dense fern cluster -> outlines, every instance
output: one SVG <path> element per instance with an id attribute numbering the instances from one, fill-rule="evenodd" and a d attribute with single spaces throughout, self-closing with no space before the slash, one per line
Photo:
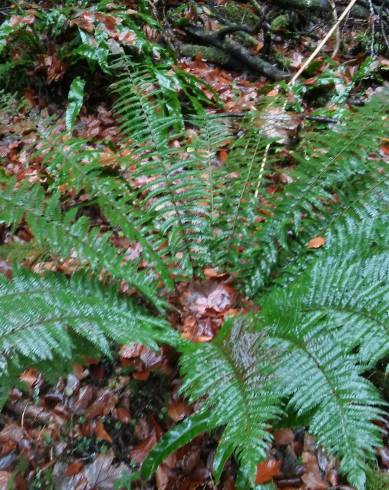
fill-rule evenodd
<path id="1" fill-rule="evenodd" d="M 1 378 L 8 383 L 27 363 L 40 363 L 61 356 L 71 360 L 83 340 L 107 354 L 110 342 L 141 342 L 154 348 L 160 343 L 169 343 L 179 350 L 184 383 L 183 390 L 190 400 L 203 400 L 200 410 L 162 439 L 143 466 L 143 473 L 148 477 L 168 453 L 202 431 L 224 427 L 214 462 L 215 474 L 219 478 L 225 461 L 234 453 L 251 482 L 257 462 L 265 457 L 271 440 L 270 426 L 290 410 L 306 420 L 319 443 L 340 457 L 342 470 L 357 489 L 365 488 L 365 465 L 380 442 L 379 422 L 383 404 L 375 387 L 362 374 L 389 355 L 388 311 L 389 299 L 388 211 L 389 199 L 386 165 L 377 155 L 380 137 L 386 133 L 385 100 L 377 98 L 356 112 L 350 112 L 336 128 L 320 133 L 312 132 L 293 155 L 297 163 L 282 193 L 268 195 L 263 184 L 277 171 L 275 146 L 252 123 L 258 114 L 252 114 L 242 123 L 240 136 L 233 145 L 230 120 L 201 112 L 196 116 L 181 114 L 178 97 L 170 90 L 168 102 L 151 71 L 133 67 L 124 70 L 112 89 L 116 95 L 115 111 L 121 123 L 126 154 L 109 173 L 101 163 L 99 149 L 67 135 L 47 150 L 45 166 L 49 178 L 48 187 L 17 183 L 3 176 L 0 198 L 0 222 L 15 227 L 26 222 L 33 236 L 32 244 L 58 262 L 72 256 L 84 272 L 69 279 L 58 274 L 38 275 L 15 268 L 13 280 L 2 280 L 0 287 L 0 348 Z M 195 344 L 182 340 L 164 319 L 166 290 L 173 289 L 178 281 L 200 276 L 205 265 L 232 273 L 243 291 L 261 305 L 260 312 L 234 321 L 229 319 L 211 343 Z M 97 205 L 110 230 L 103 233 L 75 208 L 66 210 L 66 199 L 56 190 L 65 184 L 75 194 L 83 192 Z M 131 261 L 111 243 L 115 233 L 141 245 L 141 257 Z M 132 287 L 143 301 L 130 301 L 117 292 L 123 282 Z M 317 250 L 306 249 L 307 241 L 319 235 L 325 237 L 325 245 Z M 228 159 L 221 165 L 215 156 L 222 149 L 228 149 Z"/>

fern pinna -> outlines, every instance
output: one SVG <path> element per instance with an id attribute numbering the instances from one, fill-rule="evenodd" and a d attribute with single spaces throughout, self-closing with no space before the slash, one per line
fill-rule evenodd
<path id="1" fill-rule="evenodd" d="M 12 227 L 26 222 L 33 236 L 31 246 L 12 251 L 21 260 L 31 248 L 59 262 L 72 256 L 82 271 L 69 278 L 57 273 L 39 275 L 16 267 L 12 279 L 0 281 L 0 355 L 2 386 L 8 387 L 17 380 L 18 373 L 28 365 L 48 366 L 58 358 L 70 360 L 85 348 L 94 348 L 108 355 L 111 342 L 141 342 L 153 348 L 166 342 L 181 352 L 180 363 L 184 380 L 182 390 L 190 401 L 201 401 L 200 410 L 170 431 L 151 452 L 141 471 L 148 478 L 169 453 L 205 430 L 223 429 L 214 461 L 215 479 L 220 477 L 225 461 L 233 454 L 241 466 L 242 489 L 251 486 L 257 463 L 266 456 L 272 438 L 271 427 L 291 411 L 307 420 L 317 442 L 339 457 L 342 471 L 356 488 L 364 489 L 366 469 L 381 441 L 378 422 L 382 418 L 384 403 L 375 387 L 362 375 L 389 355 L 388 310 L 389 301 L 388 204 L 387 165 L 377 157 L 380 139 L 386 128 L 385 100 L 378 97 L 357 111 L 350 111 L 334 129 L 309 134 L 293 154 L 296 164 L 283 191 L 269 197 L 263 184 L 278 170 L 272 141 L 264 138 L 252 122 L 258 114 L 251 114 L 242 123 L 239 138 L 234 142 L 229 118 L 203 113 L 188 117 L 180 114 L 178 97 L 170 92 L 168 104 L 152 73 L 135 67 L 123 70 L 112 90 L 116 96 L 115 111 L 122 125 L 125 155 L 109 173 L 102 164 L 98 147 L 63 134 L 46 151 L 45 166 L 49 179 L 47 189 L 2 178 L 0 201 L 0 222 Z M 166 320 L 167 293 L 183 280 L 199 279 L 207 265 L 232 273 L 242 292 L 260 305 L 259 313 L 228 320 L 211 343 L 193 343 L 181 338 Z M 104 234 L 74 207 L 67 210 L 65 198 L 56 190 L 64 185 L 75 194 L 83 192 L 97 205 L 106 224 Z M 117 233 L 142 246 L 140 258 L 131 262 L 111 242 Z M 320 234 L 326 245 L 316 250 L 307 248 L 307 242 Z M 228 159 L 222 165 L 215 158 L 218 150 L 229 148 Z M 136 292 L 132 301 L 119 292 L 124 283 Z"/>

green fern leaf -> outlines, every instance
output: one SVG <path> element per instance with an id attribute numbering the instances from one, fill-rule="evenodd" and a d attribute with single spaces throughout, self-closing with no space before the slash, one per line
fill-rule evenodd
<path id="1" fill-rule="evenodd" d="M 280 260 L 283 253 L 287 253 L 296 243 L 296 237 L 304 240 L 317 226 L 317 221 L 327 220 L 327 226 L 336 212 L 331 205 L 334 201 L 333 191 L 335 188 L 339 197 L 345 199 L 348 194 L 354 195 L 365 178 L 373 188 L 379 177 L 378 171 L 384 171 L 381 160 L 369 158 L 369 153 L 377 150 L 379 137 L 384 135 L 387 127 L 385 112 L 388 106 L 385 100 L 378 97 L 356 113 L 349 113 L 340 128 L 320 134 L 313 134 L 300 151 L 295 153 L 295 157 L 299 163 L 295 172 L 291 173 L 293 182 L 287 186 L 277 199 L 272 201 L 268 211 L 272 217 L 263 224 L 255 235 L 255 241 L 261 244 L 257 251 L 250 249 L 242 258 L 248 265 L 246 274 L 251 276 L 247 284 L 246 292 L 250 295 L 264 286 L 275 266 Z"/>
<path id="2" fill-rule="evenodd" d="M 100 234 L 98 228 L 91 228 L 88 220 L 84 217 L 75 220 L 76 208 L 63 214 L 59 205 L 59 196 L 55 194 L 46 202 L 44 190 L 39 186 L 15 188 L 13 181 L 0 193 L 0 221 L 9 224 L 18 224 L 24 215 L 36 241 L 43 246 L 47 245 L 52 253 L 64 259 L 75 255 L 82 264 L 87 264 L 97 275 L 104 271 L 118 281 L 124 281 L 136 288 L 150 301 L 160 309 L 164 303 L 156 296 L 155 285 L 151 284 L 149 278 L 137 272 L 136 268 L 128 263 L 125 259 L 110 242 L 110 234 Z"/>
<path id="3" fill-rule="evenodd" d="M 181 349 L 183 353 L 180 362 L 185 379 L 182 389 L 188 396 L 190 403 L 205 397 L 199 413 L 209 415 L 208 431 L 218 427 L 225 427 L 215 458 L 215 476 L 220 477 L 221 471 L 227 458 L 234 452 L 238 459 L 248 470 L 252 479 L 255 474 L 256 464 L 265 457 L 271 438 L 269 431 L 269 423 L 281 415 L 279 393 L 274 389 L 275 381 L 272 367 L 278 355 L 276 350 L 267 348 L 265 335 L 255 330 L 251 322 L 236 321 L 228 320 L 213 342 L 200 344 L 184 344 Z"/>
<path id="4" fill-rule="evenodd" d="M 17 269 L 12 280 L 0 279 L 0 364 L 3 377 L 9 370 L 11 365 L 16 367 L 21 363 L 21 359 L 28 358 L 31 363 L 37 363 L 41 361 L 50 361 L 54 355 L 70 359 L 77 346 L 73 341 L 78 335 L 91 343 L 102 353 L 110 355 L 109 340 L 121 343 L 140 342 L 156 350 L 159 342 L 176 344 L 176 334 L 165 321 L 147 315 L 128 299 L 120 298 L 114 288 L 108 289 L 82 275 L 76 274 L 69 280 L 61 274 L 49 274 L 41 276 Z"/>

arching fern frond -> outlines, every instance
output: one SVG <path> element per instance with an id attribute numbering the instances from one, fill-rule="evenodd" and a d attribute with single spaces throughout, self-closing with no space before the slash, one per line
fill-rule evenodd
<path id="1" fill-rule="evenodd" d="M 122 129 L 134 141 L 130 145 L 133 161 L 136 166 L 133 177 L 147 182 L 139 188 L 138 194 L 142 207 L 142 229 L 147 229 L 147 225 L 152 223 L 153 235 L 165 237 L 168 242 L 168 251 L 172 265 L 178 269 L 176 273 L 192 274 L 208 264 L 212 263 L 212 239 L 217 232 L 217 225 L 221 210 L 217 200 L 217 189 L 222 187 L 221 182 L 216 179 L 218 172 L 214 162 L 217 150 L 226 142 L 229 135 L 228 127 L 224 121 L 204 113 L 190 119 L 188 125 L 191 130 L 191 137 L 184 133 L 185 125 L 183 117 L 164 115 L 159 99 L 160 92 L 153 89 L 155 82 L 148 73 L 133 71 L 125 74 L 125 78 L 114 85 L 114 93 L 119 95 L 114 108 L 122 123 Z"/>
<path id="2" fill-rule="evenodd" d="M 316 259 L 308 260 L 309 266 L 304 272 L 298 274 L 283 287 L 276 287 L 261 299 L 260 323 L 267 326 L 270 335 L 285 353 L 277 373 L 287 394 L 292 396 L 290 402 L 300 414 L 312 414 L 310 430 L 327 449 L 341 457 L 341 468 L 356 488 L 364 488 L 365 476 L 364 461 L 374 456 L 374 448 L 381 444 L 380 431 L 373 421 L 379 420 L 383 403 L 374 387 L 360 375 L 367 365 L 371 366 L 389 353 L 389 275 L 376 270 L 378 259 L 387 270 L 389 262 L 388 241 L 385 237 L 388 221 L 384 215 L 370 218 L 358 219 L 334 222 L 327 245 L 321 250 L 316 252 Z M 344 237 L 346 230 L 351 234 Z"/>
<path id="3" fill-rule="evenodd" d="M 23 367 L 25 358 L 30 363 L 48 362 L 55 357 L 71 359 L 78 346 L 77 338 L 81 337 L 102 353 L 110 355 L 110 341 L 121 343 L 140 342 L 156 350 L 159 342 L 175 344 L 176 334 L 164 320 L 150 316 L 128 299 L 119 297 L 115 288 L 104 288 L 95 280 L 90 280 L 83 274 L 75 274 L 69 281 L 64 275 L 51 273 L 41 276 L 19 269 L 14 271 L 13 280 L 0 279 L 0 364 L 1 376 L 6 378 L 10 371 Z"/>
<path id="4" fill-rule="evenodd" d="M 98 275 L 104 272 L 117 281 L 124 281 L 134 287 L 151 302 L 161 308 L 162 304 L 155 293 L 155 284 L 150 283 L 149 277 L 137 271 L 136 267 L 127 261 L 110 242 L 110 233 L 101 234 L 98 228 L 91 228 L 89 221 L 85 216 L 76 219 L 77 208 L 64 213 L 61 212 L 58 194 L 54 194 L 47 202 L 44 191 L 38 184 L 32 187 L 25 186 L 17 188 L 12 180 L 7 187 L 3 188 L 0 194 L 0 222 L 12 225 L 18 225 L 24 216 L 37 242 L 43 246 L 48 247 L 51 253 L 63 259 L 71 257 L 75 257 Z"/>
<path id="5" fill-rule="evenodd" d="M 293 154 L 298 162 L 297 169 L 289 174 L 293 182 L 287 185 L 282 193 L 271 200 L 271 204 L 267 212 L 269 216 L 252 238 L 261 244 L 256 251 L 250 250 L 242 255 L 242 263 L 248 263 L 246 274 L 250 276 L 246 290 L 250 295 L 264 285 L 281 256 L 293 248 L 296 239 L 305 241 L 317 226 L 318 221 L 329 224 L 337 208 L 341 210 L 343 205 L 334 205 L 334 189 L 338 200 L 351 201 L 358 190 L 358 186 L 364 186 L 367 182 L 372 188 L 380 177 L 379 172 L 386 172 L 378 158 L 371 158 L 370 154 L 378 150 L 379 137 L 385 134 L 387 123 L 385 115 L 388 105 L 381 97 L 377 97 L 359 111 L 347 114 L 341 126 L 322 134 L 314 133 L 299 151 Z"/>
<path id="6" fill-rule="evenodd" d="M 341 471 L 346 474 L 351 484 L 361 490 L 365 485 L 365 459 L 373 459 L 375 452 L 375 448 L 381 445 L 380 428 L 373 422 L 381 419 L 384 412 L 379 408 L 383 403 L 377 391 L 372 384 L 358 374 L 357 357 L 345 354 L 338 340 L 338 336 L 329 334 L 323 329 L 315 328 L 313 319 L 294 316 L 297 324 L 286 321 L 278 323 L 273 339 L 290 354 L 284 356 L 277 374 L 282 379 L 285 395 L 292 395 L 289 404 L 294 407 L 299 415 L 312 413 L 309 426 L 311 433 L 317 437 L 317 442 L 325 447 L 329 452 L 338 456 L 341 461 Z M 312 329 L 317 330 L 313 334 Z"/>
<path id="7" fill-rule="evenodd" d="M 274 388 L 276 380 L 272 366 L 278 359 L 278 352 L 266 345 L 266 335 L 256 330 L 253 322 L 229 319 L 225 324 L 212 343 L 186 343 L 181 345 L 180 349 L 182 353 L 180 360 L 181 369 L 185 379 L 182 390 L 188 397 L 190 402 L 203 400 L 200 410 L 193 417 L 193 423 L 189 420 L 175 428 L 174 436 L 185 441 L 185 432 L 194 433 L 224 427 L 214 459 L 214 470 L 216 478 L 220 477 L 225 462 L 233 453 L 253 478 L 258 461 L 265 457 L 271 440 L 269 424 L 281 415 L 280 396 Z M 155 469 L 155 465 L 163 459 L 164 449 L 169 450 L 172 438 L 168 435 L 151 454 L 145 465 L 145 472 Z M 202 422 L 202 416 L 207 419 L 206 428 Z"/>
<path id="8" fill-rule="evenodd" d="M 292 305 L 304 314 L 305 318 L 320 316 L 322 323 L 326 325 L 326 331 L 338 336 L 338 343 L 342 345 L 343 352 L 350 353 L 359 348 L 360 362 L 372 366 L 389 353 L 389 243 L 387 232 L 389 222 L 388 215 L 383 212 L 381 215 L 361 219 L 350 217 L 336 221 L 327 234 L 327 242 L 321 251 L 317 251 L 314 260 L 306 260 L 312 263 L 303 274 L 291 274 L 285 287 L 274 291 L 273 296 L 268 296 L 269 306 L 265 307 L 266 312 L 278 311 Z M 381 201 L 381 208 L 386 209 Z"/>
<path id="9" fill-rule="evenodd" d="M 58 142 L 54 151 L 50 151 L 46 159 L 47 170 L 54 178 L 54 187 L 63 184 L 71 187 L 78 192 L 84 191 L 88 192 L 92 199 L 96 199 L 102 213 L 115 230 L 120 230 L 129 241 L 140 243 L 142 250 L 142 256 L 155 271 L 168 287 L 173 288 L 173 281 L 166 262 L 158 251 L 161 247 L 162 237 L 158 237 L 154 228 L 147 230 L 147 213 L 141 211 L 136 205 L 139 198 L 135 191 L 125 179 L 119 175 L 106 175 L 100 161 L 99 151 L 89 146 L 85 140 L 73 139 L 64 143 Z"/>

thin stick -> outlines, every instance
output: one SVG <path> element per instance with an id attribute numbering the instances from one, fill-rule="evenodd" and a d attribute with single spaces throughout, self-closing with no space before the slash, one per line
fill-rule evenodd
<path id="1" fill-rule="evenodd" d="M 338 20 L 333 26 L 314 51 L 304 63 L 296 73 L 290 81 L 288 85 L 293 85 L 299 77 L 310 64 L 333 34 L 339 25 L 346 16 L 350 11 L 357 1 L 358 0 L 351 0 L 347 7 L 342 13 L 338 19 Z"/>
<path id="2" fill-rule="evenodd" d="M 339 25 L 338 25 L 336 29 L 335 35 L 336 41 L 335 47 L 331 58 L 335 58 L 339 50 L 341 41 L 341 37 Z M 338 19 L 336 7 L 335 0 L 329 0 L 332 11 L 333 21 L 334 19 L 335 23 L 339 20 Z"/>

